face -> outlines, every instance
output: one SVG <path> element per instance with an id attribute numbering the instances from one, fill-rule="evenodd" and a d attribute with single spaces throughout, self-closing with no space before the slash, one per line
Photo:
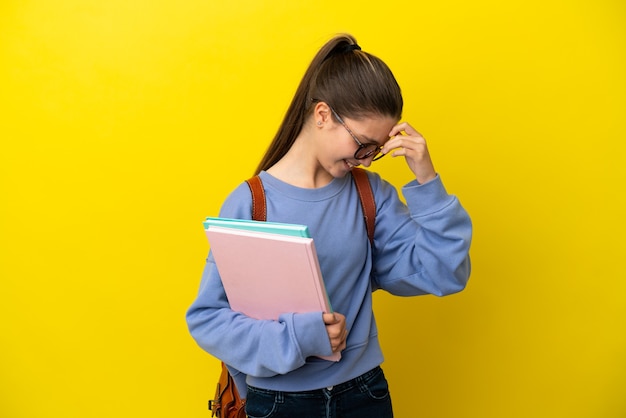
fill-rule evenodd
<path id="1" fill-rule="evenodd" d="M 368 167 L 376 157 L 377 147 L 382 146 L 389 138 L 388 134 L 398 121 L 393 118 L 379 115 L 371 115 L 358 120 L 336 115 L 340 118 L 335 117 L 331 118 L 330 125 L 326 137 L 322 164 L 326 171 L 334 177 L 343 177 L 354 167 L 360 165 Z M 361 159 L 354 157 L 357 150 L 359 156 L 368 149 L 374 151 L 372 155 Z"/>

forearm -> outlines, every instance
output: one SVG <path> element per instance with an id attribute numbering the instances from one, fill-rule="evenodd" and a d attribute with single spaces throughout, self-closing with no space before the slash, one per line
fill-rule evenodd
<path id="1" fill-rule="evenodd" d="M 208 262 L 197 299 L 188 310 L 187 317 L 188 326 L 191 334 L 201 348 L 228 364 L 247 374 L 264 377 L 285 373 L 302 366 L 308 356 L 329 356 L 332 352 L 321 312 L 301 314 L 283 314 L 276 320 L 257 320 L 230 309 L 221 282 L 216 274 L 214 264 Z"/>

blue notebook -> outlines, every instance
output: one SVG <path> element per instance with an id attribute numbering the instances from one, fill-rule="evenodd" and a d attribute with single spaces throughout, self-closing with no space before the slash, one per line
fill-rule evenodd
<path id="1" fill-rule="evenodd" d="M 216 217 L 207 217 L 203 223 L 205 230 L 209 230 L 211 226 L 237 229 L 242 230 L 278 234 L 290 236 L 310 238 L 310 235 L 307 226 L 303 225 L 283 223 L 247 220 Z"/>

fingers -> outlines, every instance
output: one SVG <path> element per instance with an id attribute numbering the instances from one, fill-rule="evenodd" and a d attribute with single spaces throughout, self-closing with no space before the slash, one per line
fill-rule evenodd
<path id="1" fill-rule="evenodd" d="M 347 333 L 345 316 L 339 313 L 324 313 L 323 318 L 329 338 L 332 351 L 337 352 L 345 349 L 346 345 Z"/>
<path id="2" fill-rule="evenodd" d="M 416 177 L 417 181 L 421 184 L 428 182 L 436 177 L 436 173 L 424 137 L 408 123 L 404 122 L 393 127 L 390 133 L 391 139 L 385 143 L 381 151 L 385 154 L 391 153 L 392 157 L 404 156 L 409 167 Z"/>
<path id="3" fill-rule="evenodd" d="M 404 131 L 408 136 L 420 136 L 421 138 L 421 134 L 416 130 L 408 123 L 407 122 L 403 122 L 394 126 L 390 132 L 389 136 L 392 137 L 399 135 Z"/>
<path id="4" fill-rule="evenodd" d="M 335 313 L 323 313 L 323 320 L 326 325 L 331 325 L 337 323 L 337 315 L 336 317 Z"/>
<path id="5" fill-rule="evenodd" d="M 393 156 L 407 155 L 407 151 L 425 152 L 424 151 L 426 147 L 426 142 L 422 135 L 408 124 L 404 123 L 394 127 L 391 132 L 391 139 L 385 143 L 381 151 L 386 154 L 394 150 Z M 403 131 L 405 135 L 402 134 Z"/>

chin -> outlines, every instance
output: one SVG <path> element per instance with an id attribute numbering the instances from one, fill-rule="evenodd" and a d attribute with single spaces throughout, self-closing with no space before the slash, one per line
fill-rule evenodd
<path id="1" fill-rule="evenodd" d="M 333 178 L 342 178 L 346 176 L 351 171 L 353 167 L 347 164 L 346 160 L 341 160 L 333 165 L 325 167 L 325 171 Z"/>
<path id="2" fill-rule="evenodd" d="M 347 165 L 343 160 L 340 165 L 335 166 L 331 172 L 330 172 L 333 177 L 338 178 L 342 178 L 346 176 L 351 170 L 352 168 Z"/>

